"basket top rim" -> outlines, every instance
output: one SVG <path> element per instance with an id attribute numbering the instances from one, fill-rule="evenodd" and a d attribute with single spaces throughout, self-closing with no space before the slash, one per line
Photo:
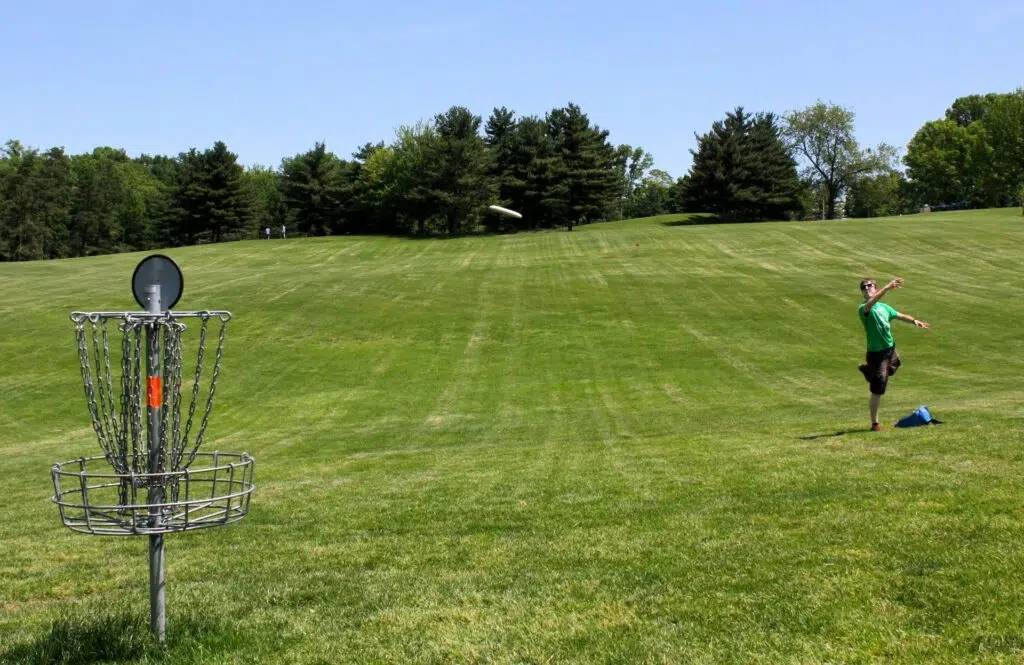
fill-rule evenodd
<path id="1" fill-rule="evenodd" d="M 165 319 L 190 318 L 218 318 L 222 321 L 226 322 L 231 320 L 233 316 L 230 311 L 222 310 L 167 310 L 157 313 L 142 311 L 81 311 L 75 310 L 70 315 L 71 320 L 77 323 L 88 321 L 96 322 L 107 319 L 143 320 L 150 321 Z"/>

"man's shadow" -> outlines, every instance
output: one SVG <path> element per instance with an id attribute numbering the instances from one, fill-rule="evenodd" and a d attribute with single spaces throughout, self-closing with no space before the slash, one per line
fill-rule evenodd
<path id="1" fill-rule="evenodd" d="M 869 428 L 863 428 L 861 429 L 842 430 L 831 434 L 817 434 L 799 437 L 801 440 L 814 440 L 840 437 L 849 434 L 854 434 L 869 433 L 873 430 Z"/>

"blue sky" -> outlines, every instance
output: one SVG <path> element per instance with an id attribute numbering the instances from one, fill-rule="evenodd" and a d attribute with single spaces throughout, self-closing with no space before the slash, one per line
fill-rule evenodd
<path id="1" fill-rule="evenodd" d="M 654 155 L 656 165 L 677 178 L 689 169 L 694 138 L 735 106 L 781 113 L 823 100 L 853 108 L 860 142 L 869 146 L 883 141 L 902 147 L 925 121 L 939 117 L 958 95 L 1012 90 L 1024 84 L 1024 57 L 1020 50 L 1024 5 L 1020 0 L 977 0 L 971 4 L 865 0 L 860 4 L 808 0 L 688 2 L 654 0 L 570 2 L 443 2 L 430 8 L 427 2 L 227 1 L 154 3 L 134 2 L 1 2 L 0 141 L 16 138 L 33 147 L 63 146 L 72 154 L 109 144 L 132 153 L 170 154 L 224 140 L 244 164 L 274 165 L 322 140 L 343 158 L 367 141 L 391 140 L 398 125 L 415 123 L 458 103 L 486 118 L 496 105 L 530 116 L 574 101 L 617 142 L 642 146 Z"/>

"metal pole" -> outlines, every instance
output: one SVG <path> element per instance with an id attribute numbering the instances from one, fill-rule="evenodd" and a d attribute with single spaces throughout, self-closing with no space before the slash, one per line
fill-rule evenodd
<path id="1" fill-rule="evenodd" d="M 150 475 L 161 472 L 161 414 L 163 403 L 162 376 L 159 329 L 156 323 L 150 323 L 147 327 L 147 362 L 148 432 L 148 467 Z M 166 626 L 165 591 L 164 534 L 150 534 L 149 539 L 151 631 L 160 643 L 164 643 Z M 151 528 L 160 527 L 162 520 L 161 509 L 152 505 L 164 502 L 164 490 L 162 477 L 150 476 L 148 501 L 151 505 L 149 510 Z M 151 285 L 146 288 L 148 312 L 157 314 L 161 312 L 160 285 Z"/>

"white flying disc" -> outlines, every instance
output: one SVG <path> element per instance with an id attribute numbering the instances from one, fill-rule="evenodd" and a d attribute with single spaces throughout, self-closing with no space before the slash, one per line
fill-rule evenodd
<path id="1" fill-rule="evenodd" d="M 489 209 L 504 215 L 521 219 L 522 215 L 518 212 L 496 205 L 490 205 Z"/>

